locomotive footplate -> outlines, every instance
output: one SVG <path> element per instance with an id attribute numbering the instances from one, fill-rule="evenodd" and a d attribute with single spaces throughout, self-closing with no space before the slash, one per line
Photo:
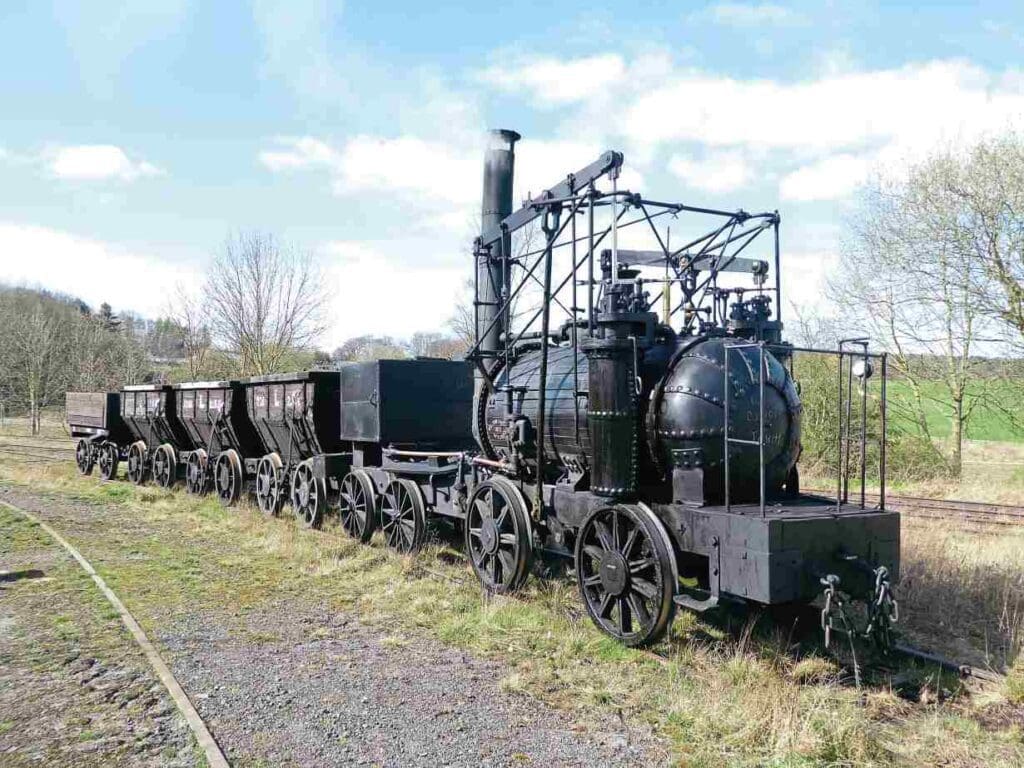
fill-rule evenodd
<path id="1" fill-rule="evenodd" d="M 763 517 L 758 504 L 733 504 L 727 512 L 724 506 L 688 507 L 676 504 L 654 506 L 681 551 L 707 556 L 711 591 L 767 605 L 810 601 L 822 593 L 821 578 L 826 574 L 838 575 L 845 591 L 852 595 L 868 595 L 874 587 L 869 567 L 885 566 L 894 582 L 898 579 L 900 536 L 899 513 L 837 503 L 824 497 L 802 495 L 794 499 L 768 505 Z"/>

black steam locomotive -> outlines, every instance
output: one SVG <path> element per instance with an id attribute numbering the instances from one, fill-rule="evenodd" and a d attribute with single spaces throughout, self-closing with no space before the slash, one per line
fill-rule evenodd
<path id="1" fill-rule="evenodd" d="M 464 361 L 425 359 L 345 363 L 337 370 L 266 376 L 236 381 L 127 386 L 118 394 L 68 393 L 67 418 L 79 443 L 76 458 L 80 471 L 114 479 L 123 460 L 130 480 L 171 487 L 181 478 L 191 494 L 214 492 L 228 505 L 250 489 L 263 513 L 276 516 L 288 502 L 304 525 L 318 528 L 326 514 L 337 514 L 345 531 L 366 543 L 379 527 L 389 547 L 415 553 L 427 539 L 430 518 L 448 518 L 461 528 L 470 565 L 488 591 L 515 591 L 528 578 L 535 555 L 573 561 L 583 603 L 597 627 L 628 645 L 648 645 L 664 635 L 678 606 L 703 611 L 727 598 L 767 605 L 808 602 L 824 592 L 829 606 L 838 590 L 867 601 L 869 633 L 884 638 L 895 615 L 889 584 L 899 568 L 899 517 L 884 504 L 885 356 L 871 354 L 861 339 L 832 350 L 799 350 L 783 342 L 779 303 L 779 214 L 723 211 L 651 200 L 617 187 L 623 156 L 613 151 L 512 211 L 515 132 L 492 133 L 484 170 L 482 233 L 475 243 L 474 295 L 475 341 Z M 840 452 L 844 457 L 835 499 L 801 493 L 798 469 L 802 405 L 791 371 L 795 351 L 837 356 Z M 880 505 L 864 504 L 868 381 L 876 364 L 881 366 Z M 714 220 L 711 228 L 672 248 L 662 223 L 685 215 Z M 648 250 L 620 248 L 619 239 L 640 230 Z M 849 478 L 860 470 L 860 503 L 850 502 Z M 755 243 L 768 240 L 769 258 L 750 258 Z M 861 394 L 856 420 L 854 380 Z"/>

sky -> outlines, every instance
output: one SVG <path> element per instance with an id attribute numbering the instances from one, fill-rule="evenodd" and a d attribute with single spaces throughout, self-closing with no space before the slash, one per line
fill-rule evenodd
<path id="1" fill-rule="evenodd" d="M 1024 104 L 1024 3 L 1011 2 L 596 3 L 562 2 L 471 3 L 151 0 L 138 4 L 90 0 L 4 0 L 0 13 L 0 282 L 43 286 L 153 317 L 165 312 L 176 284 L 197 291 L 207 261 L 232 234 L 257 228 L 317 257 L 332 297 L 325 348 L 366 332 L 399 336 L 444 328 L 470 267 L 468 249 L 479 215 L 482 139 L 487 128 L 514 128 L 525 137 L 517 148 L 517 200 L 552 185 L 612 148 L 626 154 L 622 185 L 656 199 L 731 209 L 780 210 L 785 302 L 816 306 L 855 208 L 857 187 L 873 174 L 895 171 L 931 150 L 1021 126 Z"/>

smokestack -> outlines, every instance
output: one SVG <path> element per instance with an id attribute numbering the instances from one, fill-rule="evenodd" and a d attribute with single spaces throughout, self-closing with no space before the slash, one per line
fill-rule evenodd
<path id="1" fill-rule="evenodd" d="M 502 129 L 489 131 L 484 167 L 481 218 L 481 234 L 488 233 L 498 226 L 502 220 L 512 213 L 513 180 L 514 174 L 514 145 L 522 137 L 516 131 Z M 485 352 L 496 352 L 499 348 L 499 338 L 504 323 L 497 323 L 487 334 L 482 336 L 497 314 L 503 292 L 509 281 L 509 276 L 503 266 L 502 260 L 505 250 L 510 248 L 510 237 L 506 236 L 492 246 L 490 260 L 479 260 L 476 266 L 480 306 L 478 312 L 478 333 L 482 335 L 479 350 Z"/>

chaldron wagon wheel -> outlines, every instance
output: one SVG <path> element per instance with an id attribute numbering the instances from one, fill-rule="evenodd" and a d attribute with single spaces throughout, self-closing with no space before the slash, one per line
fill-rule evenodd
<path id="1" fill-rule="evenodd" d="M 91 475 L 95 462 L 95 453 L 91 444 L 86 439 L 81 439 L 76 443 L 75 455 L 76 465 L 79 471 L 83 475 Z"/>
<path id="2" fill-rule="evenodd" d="M 364 543 L 369 541 L 376 527 L 377 493 L 373 482 L 367 471 L 358 469 L 349 473 L 343 478 L 340 489 L 339 514 L 342 527 L 348 534 Z"/>
<path id="3" fill-rule="evenodd" d="M 99 446 L 97 462 L 99 466 L 101 478 L 106 481 L 108 481 L 116 479 L 120 457 L 118 447 L 115 443 L 109 442 L 105 442 Z"/>
<path id="4" fill-rule="evenodd" d="M 307 528 L 319 528 L 322 523 L 324 509 L 326 505 L 326 488 L 323 479 L 317 477 L 314 470 L 312 459 L 307 459 L 297 466 L 292 479 L 291 496 L 291 502 L 297 519 Z"/>
<path id="5" fill-rule="evenodd" d="M 152 472 L 153 480 L 162 488 L 169 489 L 173 487 L 177 478 L 177 458 L 173 447 L 169 443 L 164 443 L 157 448 L 152 457 Z"/>
<path id="6" fill-rule="evenodd" d="M 678 580 L 674 553 L 667 533 L 658 518 L 647 508 L 637 505 L 616 505 L 595 510 L 585 521 L 578 534 L 575 556 L 578 585 L 588 613 L 598 628 L 628 646 L 650 645 L 662 637 L 670 625 L 675 609 L 674 599 Z"/>
<path id="7" fill-rule="evenodd" d="M 532 537 L 527 506 L 518 488 L 503 478 L 493 478 L 480 483 L 470 500 L 464 528 L 466 549 L 474 571 L 486 589 L 499 593 L 515 591 L 527 580 L 532 559 Z"/>
<path id="8" fill-rule="evenodd" d="M 380 505 L 380 515 L 381 527 L 388 545 L 402 553 L 414 553 L 423 546 L 426 536 L 426 522 L 425 503 L 420 488 L 409 479 L 394 479 L 386 486 Z"/>
<path id="9" fill-rule="evenodd" d="M 130 481 L 138 485 L 143 484 L 145 480 L 147 447 L 144 441 L 137 441 L 131 445 L 128 452 L 127 464 L 127 474 Z"/>
<path id="10" fill-rule="evenodd" d="M 194 495 L 204 495 L 209 490 L 208 473 L 208 457 L 205 449 L 198 449 L 190 453 L 186 466 L 185 479 L 187 492 Z"/>
<path id="11" fill-rule="evenodd" d="M 241 495 L 244 479 L 242 463 L 239 455 L 235 449 L 229 449 L 217 454 L 214 472 L 214 485 L 218 496 L 223 506 L 230 506 L 236 503 Z"/>
<path id="12" fill-rule="evenodd" d="M 279 455 L 275 452 L 264 456 L 258 464 L 256 480 L 256 490 L 257 504 L 264 515 L 270 517 L 279 515 L 284 499 L 282 462 Z"/>

